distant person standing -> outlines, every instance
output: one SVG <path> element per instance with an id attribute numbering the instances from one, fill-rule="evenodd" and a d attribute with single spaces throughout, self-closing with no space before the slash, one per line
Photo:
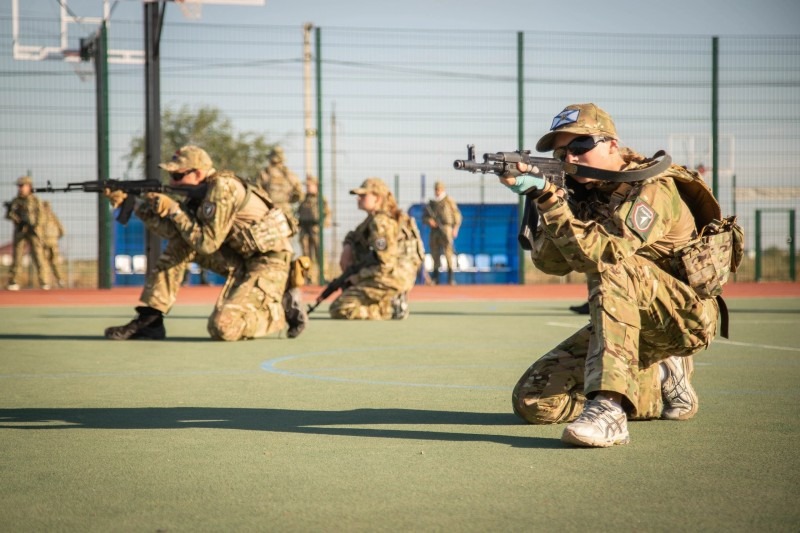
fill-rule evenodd
<path id="1" fill-rule="evenodd" d="M 63 262 L 59 247 L 59 241 L 65 234 L 64 228 L 59 218 L 52 209 L 50 202 L 42 201 L 43 222 L 42 241 L 44 258 L 53 273 L 53 277 L 57 287 L 63 288 L 65 279 L 63 273 L 62 264 Z"/>
<path id="2" fill-rule="evenodd" d="M 448 273 L 448 284 L 455 284 L 454 272 L 456 265 L 456 259 L 454 247 L 454 242 L 457 237 L 462 220 L 462 215 L 456 202 L 447 194 L 443 182 L 437 181 L 434 187 L 435 197 L 428 202 L 423 217 L 423 223 L 431 228 L 429 245 L 433 261 L 433 271 L 431 275 L 432 284 L 439 284 L 439 271 L 441 264 L 441 255 L 445 256 Z"/>
<path id="3" fill-rule="evenodd" d="M 285 166 L 284 153 L 283 148 L 275 147 L 269 157 L 269 164 L 261 173 L 262 185 L 275 205 L 281 209 L 290 221 L 296 225 L 295 206 L 302 200 L 303 192 L 299 178 Z"/>
<path id="4" fill-rule="evenodd" d="M 299 238 L 302 249 L 302 255 L 309 257 L 312 263 L 312 267 L 309 271 L 309 278 L 317 274 L 321 259 L 318 255 L 320 240 L 320 198 L 318 181 L 314 176 L 308 175 L 306 182 L 306 192 L 305 197 L 298 207 L 297 216 L 299 224 Z M 326 199 L 322 197 L 324 227 L 330 227 L 331 214 Z"/>
<path id="5" fill-rule="evenodd" d="M 41 201 L 33 193 L 33 182 L 31 176 L 21 176 L 16 182 L 18 189 L 17 197 L 6 203 L 6 219 L 11 220 L 14 225 L 13 236 L 13 261 L 10 268 L 7 289 L 14 291 L 20 289 L 17 279 L 17 273 L 22 261 L 26 247 L 30 249 L 30 254 L 37 272 L 40 287 L 45 290 L 50 289 L 46 262 L 43 255 L 42 236 L 43 210 Z"/>

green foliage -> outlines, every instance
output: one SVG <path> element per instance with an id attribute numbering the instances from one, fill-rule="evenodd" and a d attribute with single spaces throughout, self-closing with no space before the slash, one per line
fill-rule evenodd
<path id="1" fill-rule="evenodd" d="M 197 145 L 209 153 L 217 170 L 231 170 L 241 177 L 251 180 L 258 180 L 259 171 L 265 167 L 270 153 L 276 144 L 267 142 L 263 136 L 254 132 L 235 132 L 231 121 L 219 109 L 212 106 L 203 106 L 194 111 L 184 104 L 179 110 L 167 109 L 162 112 L 162 141 L 161 146 L 162 160 L 166 160 L 180 147 L 189 144 Z M 144 166 L 145 141 L 143 136 L 131 139 L 130 151 L 125 157 L 129 169 L 136 168 L 142 170 Z"/>

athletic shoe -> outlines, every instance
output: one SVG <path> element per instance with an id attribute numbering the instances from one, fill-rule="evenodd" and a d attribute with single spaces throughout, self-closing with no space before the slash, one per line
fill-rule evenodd
<path id="1" fill-rule="evenodd" d="M 567 426 L 562 435 L 562 441 L 573 445 L 593 447 L 609 447 L 615 445 L 630 443 L 630 438 L 627 426 L 627 417 L 620 405 L 599 395 L 593 399 L 587 401 L 582 412 L 577 419 Z"/>
<path id="2" fill-rule="evenodd" d="M 19 291 L 20 289 L 20 285 L 16 283 L 12 283 L 7 286 L 7 290 L 12 291 Z"/>
<path id="3" fill-rule="evenodd" d="M 693 370 L 693 356 L 683 357 L 672 356 L 660 363 L 665 375 L 661 385 L 664 406 L 660 418 L 670 420 L 686 420 L 692 418 L 697 412 L 699 408 L 699 399 L 690 381 Z"/>
<path id="4" fill-rule="evenodd" d="M 49 291 L 51 288 L 52 287 L 48 284 L 43 284 L 41 287 L 42 290 Z"/>
<path id="5" fill-rule="evenodd" d="M 104 334 L 107 339 L 116 340 L 162 340 L 166 338 L 165 328 L 163 322 L 163 314 L 159 311 L 150 307 L 135 307 L 138 315 L 135 319 L 122 326 L 110 327 L 105 330 Z"/>
<path id="6" fill-rule="evenodd" d="M 391 303 L 393 312 L 392 317 L 393 320 L 403 320 L 407 318 L 410 313 L 406 293 L 401 293 L 393 298 Z"/>
<path id="7" fill-rule="evenodd" d="M 298 287 L 284 292 L 282 299 L 282 303 L 284 310 L 285 318 L 288 325 L 287 334 L 288 338 L 295 338 L 301 334 L 304 330 L 308 321 L 308 315 L 306 310 L 302 303 L 302 295 Z"/>

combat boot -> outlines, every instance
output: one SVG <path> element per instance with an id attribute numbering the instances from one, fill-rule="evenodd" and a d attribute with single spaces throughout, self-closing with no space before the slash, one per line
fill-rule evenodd
<path id="1" fill-rule="evenodd" d="M 298 288 L 294 288 L 286 291 L 283 295 L 282 300 L 286 321 L 288 325 L 287 336 L 290 338 L 295 338 L 300 335 L 305 328 L 308 321 L 308 317 L 307 312 L 302 303 L 302 296 Z"/>
<path id="2" fill-rule="evenodd" d="M 630 442 L 626 414 L 619 404 L 599 395 L 593 399 L 587 401 L 581 414 L 571 423 L 565 429 L 562 435 L 562 441 L 573 445 L 593 447 L 608 447 L 620 444 L 626 444 Z"/>
<path id="3" fill-rule="evenodd" d="M 407 298 L 407 293 L 400 293 L 392 299 L 391 306 L 392 304 L 392 320 L 403 320 L 407 318 L 410 314 L 409 309 Z"/>
<path id="4" fill-rule="evenodd" d="M 699 399 L 690 381 L 693 370 L 693 356 L 683 357 L 672 356 L 660 363 L 664 376 L 661 383 L 662 397 L 664 405 L 661 416 L 662 419 L 673 420 L 686 420 L 692 418 L 697 412 L 699 408 Z"/>
<path id="5" fill-rule="evenodd" d="M 452 285 L 450 286 L 456 285 L 455 276 L 453 271 L 448 271 L 448 285 Z"/>
<path id="6" fill-rule="evenodd" d="M 163 313 L 151 307 L 141 306 L 135 308 L 138 314 L 138 316 L 127 324 L 121 326 L 109 327 L 104 332 L 105 338 L 113 340 L 163 340 L 166 336 L 165 328 L 163 322 Z"/>

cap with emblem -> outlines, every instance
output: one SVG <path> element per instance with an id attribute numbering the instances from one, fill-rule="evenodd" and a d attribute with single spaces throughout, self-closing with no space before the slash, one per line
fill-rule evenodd
<path id="1" fill-rule="evenodd" d="M 370 177 L 363 181 L 360 187 L 351 190 L 350 193 L 356 195 L 371 193 L 381 197 L 386 196 L 389 192 L 388 186 L 380 178 L 374 177 Z"/>
<path id="2" fill-rule="evenodd" d="M 33 183 L 32 178 L 29 176 L 21 176 L 16 180 L 16 184 L 17 186 L 28 185 L 32 185 Z"/>
<path id="3" fill-rule="evenodd" d="M 549 132 L 542 137 L 536 144 L 536 150 L 543 153 L 554 149 L 553 143 L 557 134 L 562 132 L 589 135 L 601 135 L 617 139 L 616 129 L 610 115 L 593 103 L 577 104 L 568 106 L 554 117 Z"/>
<path id="4" fill-rule="evenodd" d="M 212 160 L 205 150 L 193 145 L 186 145 L 177 150 L 172 157 L 171 161 L 159 165 L 159 167 L 169 172 L 173 172 L 193 169 L 209 171 L 213 168 Z"/>

